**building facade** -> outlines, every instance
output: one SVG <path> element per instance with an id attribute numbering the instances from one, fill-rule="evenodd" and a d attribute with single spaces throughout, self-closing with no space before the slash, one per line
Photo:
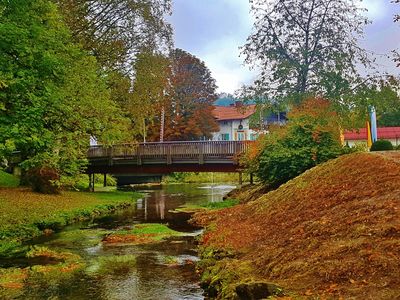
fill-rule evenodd
<path id="1" fill-rule="evenodd" d="M 367 145 L 367 128 L 361 128 L 356 131 L 348 131 L 344 133 L 344 141 L 347 146 L 352 147 L 358 144 L 363 144 Z M 380 139 L 389 140 L 394 147 L 400 145 L 400 127 L 381 127 L 377 129 L 378 140 Z"/>
<path id="2" fill-rule="evenodd" d="M 213 113 L 214 116 L 218 122 L 220 128 L 219 132 L 213 133 L 213 140 L 220 141 L 231 141 L 254 140 L 258 137 L 258 132 L 250 128 L 250 117 L 256 113 L 256 105 L 241 105 L 239 102 L 234 105 L 228 106 L 215 106 Z"/>

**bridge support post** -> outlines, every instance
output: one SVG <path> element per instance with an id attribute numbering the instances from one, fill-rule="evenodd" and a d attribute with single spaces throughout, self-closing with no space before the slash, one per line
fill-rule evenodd
<path id="1" fill-rule="evenodd" d="M 107 187 L 107 175 L 108 174 L 104 173 L 104 177 L 103 186 L 106 187 Z"/>
<path id="2" fill-rule="evenodd" d="M 94 173 L 89 173 L 89 190 L 90 192 L 94 192 Z"/>
<path id="3" fill-rule="evenodd" d="M 253 173 L 250 173 L 250 184 L 253 185 L 254 183 Z"/>
<path id="4" fill-rule="evenodd" d="M 243 182 L 243 179 L 242 172 L 239 172 L 239 186 L 242 186 Z"/>

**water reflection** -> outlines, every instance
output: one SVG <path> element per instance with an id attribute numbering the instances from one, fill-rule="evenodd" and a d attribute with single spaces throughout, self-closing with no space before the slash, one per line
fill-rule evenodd
<path id="1" fill-rule="evenodd" d="M 155 205 L 156 207 L 156 212 L 158 217 L 159 215 L 160 220 L 164 220 L 165 218 L 165 211 L 166 207 L 165 202 L 165 195 L 166 194 L 162 193 L 159 198 Z"/>
<path id="2" fill-rule="evenodd" d="M 199 233 L 197 229 L 187 223 L 189 216 L 183 213 L 175 213 L 171 211 L 183 205 L 197 205 L 212 202 L 222 201 L 222 197 L 234 187 L 230 186 L 195 185 L 169 185 L 159 189 L 143 191 L 147 194 L 132 208 L 121 212 L 67 228 L 63 231 L 50 237 L 45 237 L 37 241 L 38 245 L 61 251 L 67 250 L 80 255 L 86 264 L 84 270 L 67 277 L 62 274 L 49 278 L 42 276 L 30 278 L 25 288 L 16 299 L 119 299 L 123 300 L 128 299 L 203 299 L 202 290 L 199 285 L 193 262 L 197 260 L 194 236 Z M 175 238 L 156 244 L 142 245 L 138 246 L 130 245 L 108 245 L 101 242 L 103 236 L 120 229 L 132 228 L 137 223 L 167 223 L 170 228 L 186 233 L 185 236 Z"/>
<path id="3" fill-rule="evenodd" d="M 164 223 L 171 222 L 176 223 L 177 214 L 172 212 L 176 208 L 186 205 L 201 205 L 210 202 L 218 202 L 222 201 L 224 196 L 236 186 L 230 185 L 209 185 L 180 184 L 176 185 L 169 185 L 165 186 L 161 189 L 158 188 L 153 190 L 150 189 L 140 190 L 146 194 L 142 200 L 138 202 L 136 206 L 137 210 L 137 215 L 141 217 L 146 222 L 159 222 Z"/>

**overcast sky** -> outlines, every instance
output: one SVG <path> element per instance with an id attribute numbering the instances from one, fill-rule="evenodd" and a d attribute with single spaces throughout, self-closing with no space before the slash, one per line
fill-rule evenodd
<path id="1" fill-rule="evenodd" d="M 243 45 L 251 31 L 253 22 L 249 10 L 249 0 L 173 0 L 173 11 L 171 22 L 174 28 L 175 46 L 191 53 L 203 60 L 212 73 L 213 77 L 217 80 L 218 92 L 225 92 L 232 93 L 243 84 L 251 83 L 257 75 L 255 71 L 250 71 L 248 66 L 243 66 L 243 57 L 239 57 L 239 47 Z M 367 49 L 383 56 L 378 56 L 379 70 L 398 74 L 400 69 L 397 70 L 391 60 L 384 58 L 384 54 L 390 54 L 390 51 L 396 48 L 400 48 L 400 24 L 393 24 L 393 15 L 400 10 L 400 5 L 392 4 L 390 0 L 367 0 L 362 3 L 368 10 L 368 16 L 372 22 L 365 30 L 365 39 L 360 43 Z"/>

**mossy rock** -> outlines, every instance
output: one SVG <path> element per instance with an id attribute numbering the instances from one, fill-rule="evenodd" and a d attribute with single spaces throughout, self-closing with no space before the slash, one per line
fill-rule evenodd
<path id="1" fill-rule="evenodd" d="M 263 282 L 254 282 L 250 283 L 243 283 L 238 285 L 235 290 L 238 297 L 238 299 L 249 300 L 264 299 L 271 296 L 283 296 L 284 294 L 282 288 L 274 284 Z"/>

